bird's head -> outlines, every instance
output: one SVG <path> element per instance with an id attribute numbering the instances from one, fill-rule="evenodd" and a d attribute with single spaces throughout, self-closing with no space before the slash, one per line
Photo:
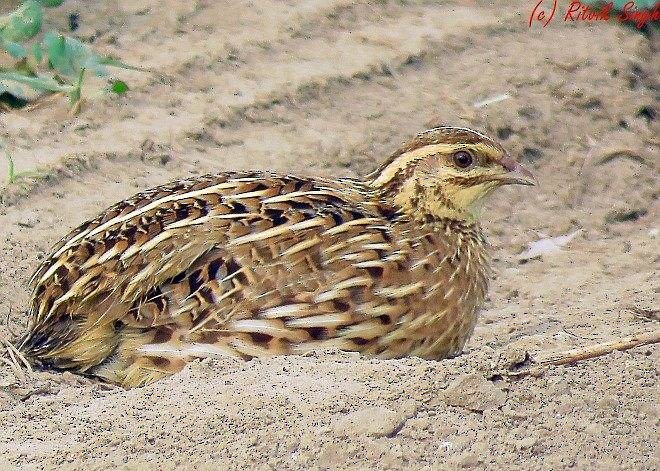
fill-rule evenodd
<path id="1" fill-rule="evenodd" d="M 501 145 L 486 136 L 470 129 L 451 127 L 439 127 L 421 133 L 398 150 L 374 172 L 366 177 L 368 186 L 398 210 L 416 219 L 443 218 L 474 222 L 476 217 L 476 209 L 485 196 L 498 187 L 510 184 L 535 185 L 536 181 L 531 173 L 508 155 Z"/>

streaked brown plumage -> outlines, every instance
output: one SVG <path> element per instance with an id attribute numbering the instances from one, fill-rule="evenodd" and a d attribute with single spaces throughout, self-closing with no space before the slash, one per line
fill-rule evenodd
<path id="1" fill-rule="evenodd" d="M 484 237 L 475 221 L 473 206 L 494 187 L 509 183 L 532 184 L 531 176 L 491 139 L 469 129 L 442 127 L 423 132 L 392 155 L 380 168 L 363 180 L 305 178 L 261 172 L 224 173 L 177 181 L 138 194 L 109 208 L 62 239 L 34 275 L 30 327 L 19 348 L 37 364 L 88 374 L 129 387 L 142 385 L 181 369 L 189 359 L 229 355 L 246 358 L 276 354 L 293 354 L 318 349 L 338 348 L 386 358 L 410 355 L 438 359 L 458 354 L 471 334 L 487 289 L 489 271 Z"/>

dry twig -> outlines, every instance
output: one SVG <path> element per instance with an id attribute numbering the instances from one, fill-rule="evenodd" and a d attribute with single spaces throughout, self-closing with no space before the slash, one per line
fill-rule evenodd
<path id="1" fill-rule="evenodd" d="M 33 372 L 31 365 L 22 353 L 16 349 L 12 342 L 0 334 L 0 362 L 1 362 L 9 366 L 14 374 L 19 380 L 23 381 L 25 378 L 24 370 L 27 370 L 29 374 Z"/>
<path id="2" fill-rule="evenodd" d="M 660 342 L 660 329 L 652 332 L 638 334 L 613 341 L 569 350 L 548 355 L 535 361 L 535 364 L 529 368 L 520 371 L 512 372 L 508 371 L 500 374 L 504 376 L 517 378 L 529 375 L 538 377 L 542 375 L 548 366 L 555 366 L 571 364 L 581 361 L 595 358 L 606 355 L 615 351 L 623 351 L 640 346 L 653 344 Z"/>
<path id="3" fill-rule="evenodd" d="M 30 373 L 33 371 L 31 365 L 23 354 L 16 348 L 12 342 L 1 333 L 0 334 L 0 362 L 5 364 L 10 367 L 16 378 L 22 381 L 25 379 L 24 369 Z M 14 336 L 14 334 L 11 330 L 9 324 L 11 312 L 11 307 L 5 321 L 5 327 L 9 330 L 10 334 Z"/>

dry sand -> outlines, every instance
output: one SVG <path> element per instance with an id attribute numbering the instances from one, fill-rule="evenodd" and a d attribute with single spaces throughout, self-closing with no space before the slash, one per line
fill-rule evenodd
<path id="1" fill-rule="evenodd" d="M 657 330 L 659 245 L 658 222 L 658 121 L 650 117 L 658 107 L 658 41 L 615 23 L 555 23 L 529 30 L 526 21 L 535 1 L 487 2 L 339 1 L 71 0 L 53 13 L 53 27 L 64 27 L 70 11 L 81 13 L 80 37 L 93 40 L 95 48 L 164 72 L 163 78 L 122 71 L 132 90 L 123 98 L 101 97 L 88 102 L 78 116 L 67 115 L 65 101 L 55 99 L 35 110 L 0 114 L 0 134 L 20 170 L 47 168 L 50 180 L 36 185 L 16 184 L 4 190 L 0 218 L 0 313 L 11 311 L 10 326 L 19 333 L 25 328 L 29 277 L 51 245 L 68 231 L 103 208 L 142 189 L 180 177 L 226 169 L 249 168 L 322 175 L 359 175 L 368 172 L 389 152 L 414 133 L 434 124 L 469 125 L 498 137 L 509 150 L 533 167 L 541 183 L 537 189 L 517 188 L 501 192 L 484 208 L 483 217 L 494 251 L 495 276 L 488 301 L 465 354 L 441 363 L 416 359 L 377 362 L 343 353 L 249 361 L 201 361 L 152 386 L 126 391 L 67 374 L 39 372 L 22 381 L 5 368 L 0 370 L 0 469 L 522 469 L 604 469 L 651 470 L 660 468 L 659 348 L 654 344 L 513 380 L 492 373 L 553 352 Z M 539 237 L 562 235 L 582 229 L 563 250 L 521 263 L 518 254 Z M 505 92 L 510 98 L 478 109 L 472 104 Z"/>

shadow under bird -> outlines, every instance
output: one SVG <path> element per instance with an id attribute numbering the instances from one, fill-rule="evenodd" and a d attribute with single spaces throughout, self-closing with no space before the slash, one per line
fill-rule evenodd
<path id="1" fill-rule="evenodd" d="M 323 179 L 263 172 L 229 172 L 175 181 L 140 193 L 113 206 L 81 225 L 58 243 L 33 276 L 29 329 L 17 346 L 30 361 L 40 367 L 70 370 L 129 387 L 144 385 L 178 371 L 195 358 L 230 356 L 247 358 L 334 348 L 382 358 L 416 357 L 439 359 L 458 355 L 471 334 L 487 291 L 489 272 L 487 244 L 476 219 L 476 206 L 489 192 L 505 184 L 534 185 L 532 174 L 509 156 L 499 144 L 474 130 L 441 126 L 419 134 L 391 155 L 377 170 L 362 179 Z"/>

